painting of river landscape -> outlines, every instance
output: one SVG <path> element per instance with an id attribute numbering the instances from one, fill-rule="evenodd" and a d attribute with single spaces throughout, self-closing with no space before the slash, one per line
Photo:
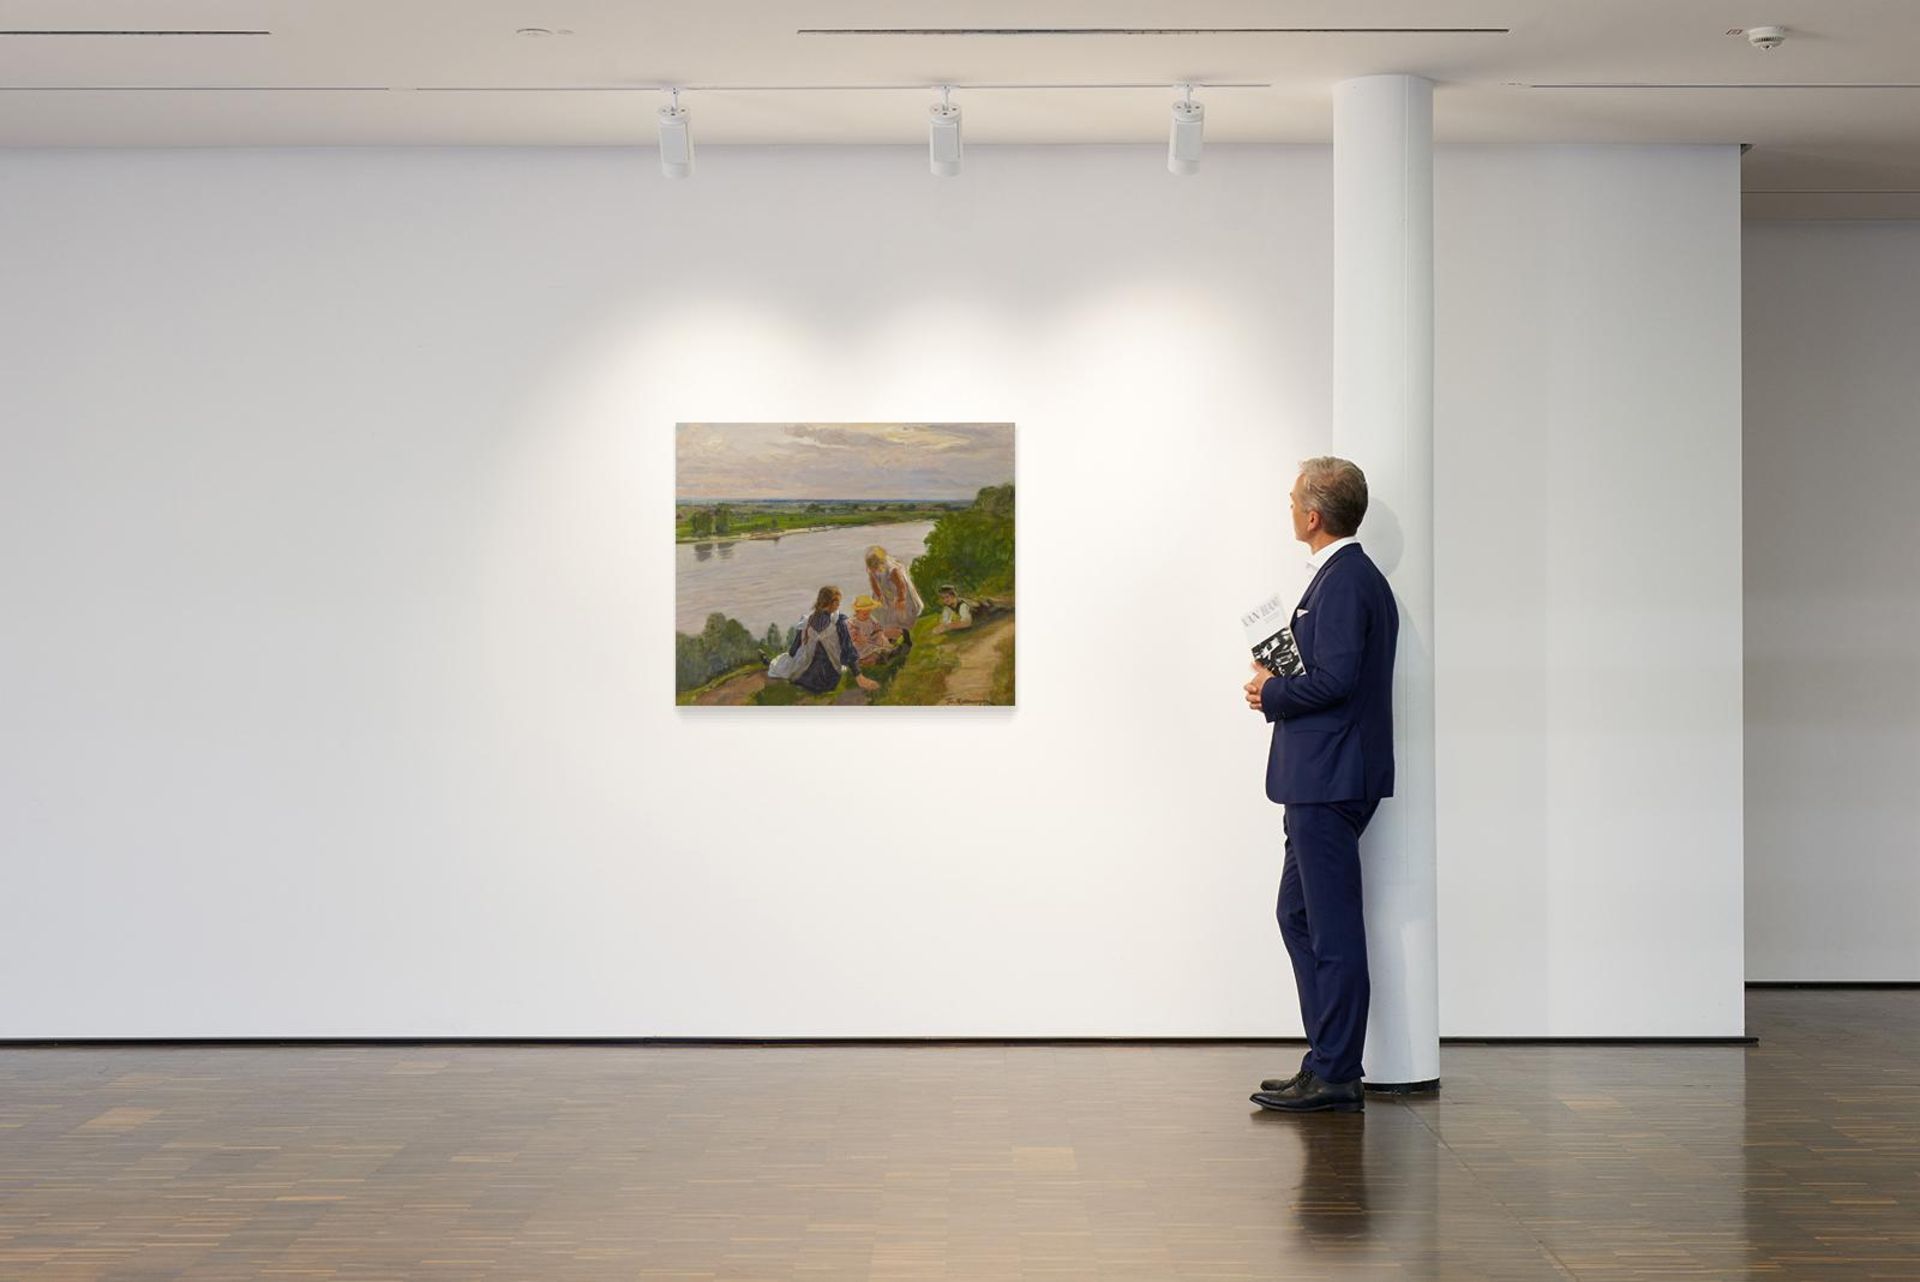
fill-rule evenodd
<path id="1" fill-rule="evenodd" d="M 1015 564 L 1014 424 L 1007 423 L 680 423 L 676 430 L 676 702 L 690 706 L 1010 706 L 1014 704 Z"/>

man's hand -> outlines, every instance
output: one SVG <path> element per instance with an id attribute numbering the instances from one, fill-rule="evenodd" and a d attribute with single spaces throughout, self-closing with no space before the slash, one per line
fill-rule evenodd
<path id="1" fill-rule="evenodd" d="M 1253 662 L 1251 666 L 1254 676 L 1243 688 L 1249 707 L 1257 711 L 1262 711 L 1261 695 L 1263 687 L 1272 677 L 1271 672 L 1258 662 Z"/>

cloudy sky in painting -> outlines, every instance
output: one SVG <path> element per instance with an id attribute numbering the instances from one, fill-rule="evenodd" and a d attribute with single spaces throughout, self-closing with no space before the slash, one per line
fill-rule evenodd
<path id="1" fill-rule="evenodd" d="M 681 424 L 677 428 L 677 494 L 680 499 L 969 499 L 984 487 L 1014 480 L 1014 430 L 1012 424 L 950 423 L 842 424 Z"/>

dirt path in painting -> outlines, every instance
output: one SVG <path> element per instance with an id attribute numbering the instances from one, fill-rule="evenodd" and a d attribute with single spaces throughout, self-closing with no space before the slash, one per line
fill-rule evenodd
<path id="1" fill-rule="evenodd" d="M 1004 613 L 967 630 L 969 634 L 961 641 L 962 634 L 954 634 L 958 664 L 946 677 L 943 702 L 953 704 L 984 704 L 989 700 L 994 669 L 1014 639 L 1013 615 Z"/>
<path id="2" fill-rule="evenodd" d="M 751 671 L 729 679 L 701 693 L 693 702 L 698 706 L 739 706 L 751 703 L 754 695 L 766 687 L 767 679 L 764 671 Z"/>

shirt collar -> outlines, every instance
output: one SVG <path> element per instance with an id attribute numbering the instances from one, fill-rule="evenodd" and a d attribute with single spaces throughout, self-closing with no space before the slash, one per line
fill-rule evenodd
<path id="1" fill-rule="evenodd" d="M 1308 566 L 1318 572 L 1340 549 L 1359 542 L 1357 536 L 1347 536 L 1330 543 L 1308 557 Z"/>

